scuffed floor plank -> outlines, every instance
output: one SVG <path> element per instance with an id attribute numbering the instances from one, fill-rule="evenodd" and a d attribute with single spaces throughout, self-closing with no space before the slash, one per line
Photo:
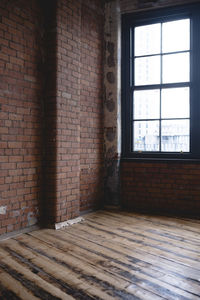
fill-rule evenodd
<path id="1" fill-rule="evenodd" d="M 118 211 L 100 211 L 86 215 L 84 221 L 61 230 L 42 229 L 0 242 L 0 299 L 26 299 L 44 299 L 55 300 L 59 299 L 100 300 L 124 299 L 139 300 L 159 300 L 163 299 L 196 300 L 200 299 L 200 222 L 196 220 L 183 219 L 143 215 Z"/>

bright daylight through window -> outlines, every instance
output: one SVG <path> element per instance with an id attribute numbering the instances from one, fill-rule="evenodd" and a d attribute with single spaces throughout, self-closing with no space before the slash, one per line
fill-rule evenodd
<path id="1" fill-rule="evenodd" d="M 200 5 L 189 7 L 170 9 L 155 13 L 154 12 L 124 16 L 122 22 L 122 98 L 123 110 L 122 121 L 123 129 L 122 133 L 123 139 L 123 155 L 126 157 L 156 157 L 193 158 L 199 155 L 199 141 L 200 97 L 200 68 L 199 64 L 200 42 L 199 34 L 200 30 Z"/>
<path id="2" fill-rule="evenodd" d="M 190 70 L 190 19 L 183 19 L 181 20 L 154 24 L 150 25 L 135 27 L 134 42 L 134 68 L 133 117 L 133 126 L 134 130 L 133 151 L 175 151 L 189 152 L 190 115 L 189 108 L 190 95 L 189 90 Z"/>

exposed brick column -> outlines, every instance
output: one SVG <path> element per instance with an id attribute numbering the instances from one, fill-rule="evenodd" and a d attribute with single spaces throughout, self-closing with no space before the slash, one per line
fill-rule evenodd
<path id="1" fill-rule="evenodd" d="M 81 211 L 102 207 L 104 193 L 103 186 L 103 103 L 102 99 L 103 81 L 103 48 L 104 42 L 102 38 L 103 34 L 104 15 L 103 14 L 103 4 L 101 0 L 82 0 L 81 19 L 81 77 L 80 122 L 80 165 L 81 169 L 80 178 L 80 207 Z"/>
<path id="2" fill-rule="evenodd" d="M 45 64 L 45 86 L 44 90 L 45 102 L 45 152 L 44 159 L 45 163 L 44 182 L 45 189 L 43 210 L 46 217 L 45 223 L 55 224 L 75 217 L 79 215 L 80 205 L 82 211 L 100 206 L 103 198 L 103 127 L 102 89 L 103 75 L 102 57 L 103 9 L 102 4 L 100 0 L 75 1 L 64 0 L 60 1 L 51 0 L 48 4 L 44 4 L 45 16 L 45 43 L 46 47 Z"/>
<path id="3" fill-rule="evenodd" d="M 54 0 L 44 0 L 41 5 L 43 11 L 44 21 L 43 48 L 44 49 L 43 56 L 43 88 L 44 110 L 43 129 L 44 127 L 43 138 L 43 200 L 40 204 L 41 216 L 41 224 L 44 225 L 55 223 L 55 219 L 56 213 L 55 209 L 56 201 L 56 162 L 57 151 L 56 147 L 57 143 L 56 139 L 57 115 L 57 96 L 56 92 L 57 88 L 57 79 L 56 81 L 57 65 L 56 57 L 57 49 L 57 22 L 56 18 L 57 14 L 57 2 Z"/>
<path id="4" fill-rule="evenodd" d="M 105 25 L 104 29 L 105 51 L 104 76 L 104 122 L 105 166 L 105 204 L 111 204 L 118 205 L 120 201 L 119 197 L 120 193 L 120 174 L 119 170 L 120 166 L 121 142 L 121 124 L 120 83 L 120 67 L 121 63 L 120 58 L 120 44 L 121 40 L 120 33 L 120 8 L 118 0 L 111 0 L 105 2 Z"/>
<path id="5" fill-rule="evenodd" d="M 45 148 L 44 159 L 45 163 L 44 170 L 44 199 L 43 212 L 44 224 L 53 224 L 71 219 L 79 215 L 80 197 L 80 99 L 80 47 L 81 25 L 81 1 L 59 1 L 51 0 L 44 8 L 45 12 L 45 62 L 44 67 L 46 79 L 44 88 L 45 106 L 45 133 L 44 142 Z"/>
<path id="6" fill-rule="evenodd" d="M 56 209 L 55 222 L 61 222 L 75 217 L 79 215 L 80 203 L 80 118 L 80 57 L 81 53 L 80 49 L 81 27 L 81 1 L 68 1 L 63 0 L 58 1 L 57 14 L 57 71 L 56 75 L 57 81 L 56 108 L 57 112 L 56 129 L 56 142 L 57 146 L 56 161 Z"/>

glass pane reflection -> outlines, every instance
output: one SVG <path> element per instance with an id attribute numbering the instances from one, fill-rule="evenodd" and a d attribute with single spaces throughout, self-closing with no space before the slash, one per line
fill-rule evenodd
<path id="1" fill-rule="evenodd" d="M 159 151 L 159 121 L 135 121 L 134 124 L 134 151 Z"/>
<path id="2" fill-rule="evenodd" d="M 189 120 L 163 120 L 161 123 L 161 151 L 172 152 L 188 152 L 190 151 L 189 146 L 189 133 L 190 127 Z"/>
<path id="3" fill-rule="evenodd" d="M 135 42 L 134 40 L 135 48 L 135 56 L 139 56 L 152 54 L 156 54 L 160 52 L 161 43 L 160 38 L 161 34 L 160 32 L 161 28 L 161 24 L 159 23 L 157 24 L 156 24 L 141 26 L 135 28 Z"/>
<path id="4" fill-rule="evenodd" d="M 153 56 L 140 58 L 136 58 L 135 61 L 135 73 L 134 71 L 135 77 L 135 85 L 140 85 L 159 84 L 160 82 L 160 57 L 159 55 L 157 56 Z"/>
<path id="5" fill-rule="evenodd" d="M 189 118 L 190 105 L 189 102 L 189 87 L 184 87 L 186 88 L 173 88 L 163 89 L 162 92 L 161 117 L 162 118 Z"/>
<path id="6" fill-rule="evenodd" d="M 163 58 L 163 83 L 173 83 L 188 82 L 190 73 L 189 70 L 189 53 L 177 53 L 179 54 L 164 55 Z"/>
<path id="7" fill-rule="evenodd" d="M 182 19 L 182 20 L 167 22 L 163 23 L 162 40 L 162 53 L 173 52 L 189 50 L 190 48 L 190 19 Z"/>
<path id="8" fill-rule="evenodd" d="M 143 91 L 135 91 L 134 94 L 134 119 L 158 119 L 160 114 L 160 90 L 145 90 Z"/>

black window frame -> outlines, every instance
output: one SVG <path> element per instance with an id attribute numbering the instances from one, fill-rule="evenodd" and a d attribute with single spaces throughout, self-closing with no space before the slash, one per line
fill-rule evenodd
<path id="1" fill-rule="evenodd" d="M 122 158 L 147 159 L 162 159 L 167 160 L 191 159 L 200 160 L 200 3 L 196 4 L 193 4 L 160 9 L 122 15 L 122 63 L 121 67 L 122 73 L 122 149 Z M 132 152 L 133 136 L 132 128 L 133 112 L 133 103 L 132 99 L 133 87 L 133 72 L 134 64 L 132 63 L 131 50 L 133 46 L 132 33 L 133 28 L 140 25 L 144 25 L 181 19 L 190 17 L 190 35 L 191 39 L 190 56 L 190 152 L 185 153 L 173 152 Z"/>

